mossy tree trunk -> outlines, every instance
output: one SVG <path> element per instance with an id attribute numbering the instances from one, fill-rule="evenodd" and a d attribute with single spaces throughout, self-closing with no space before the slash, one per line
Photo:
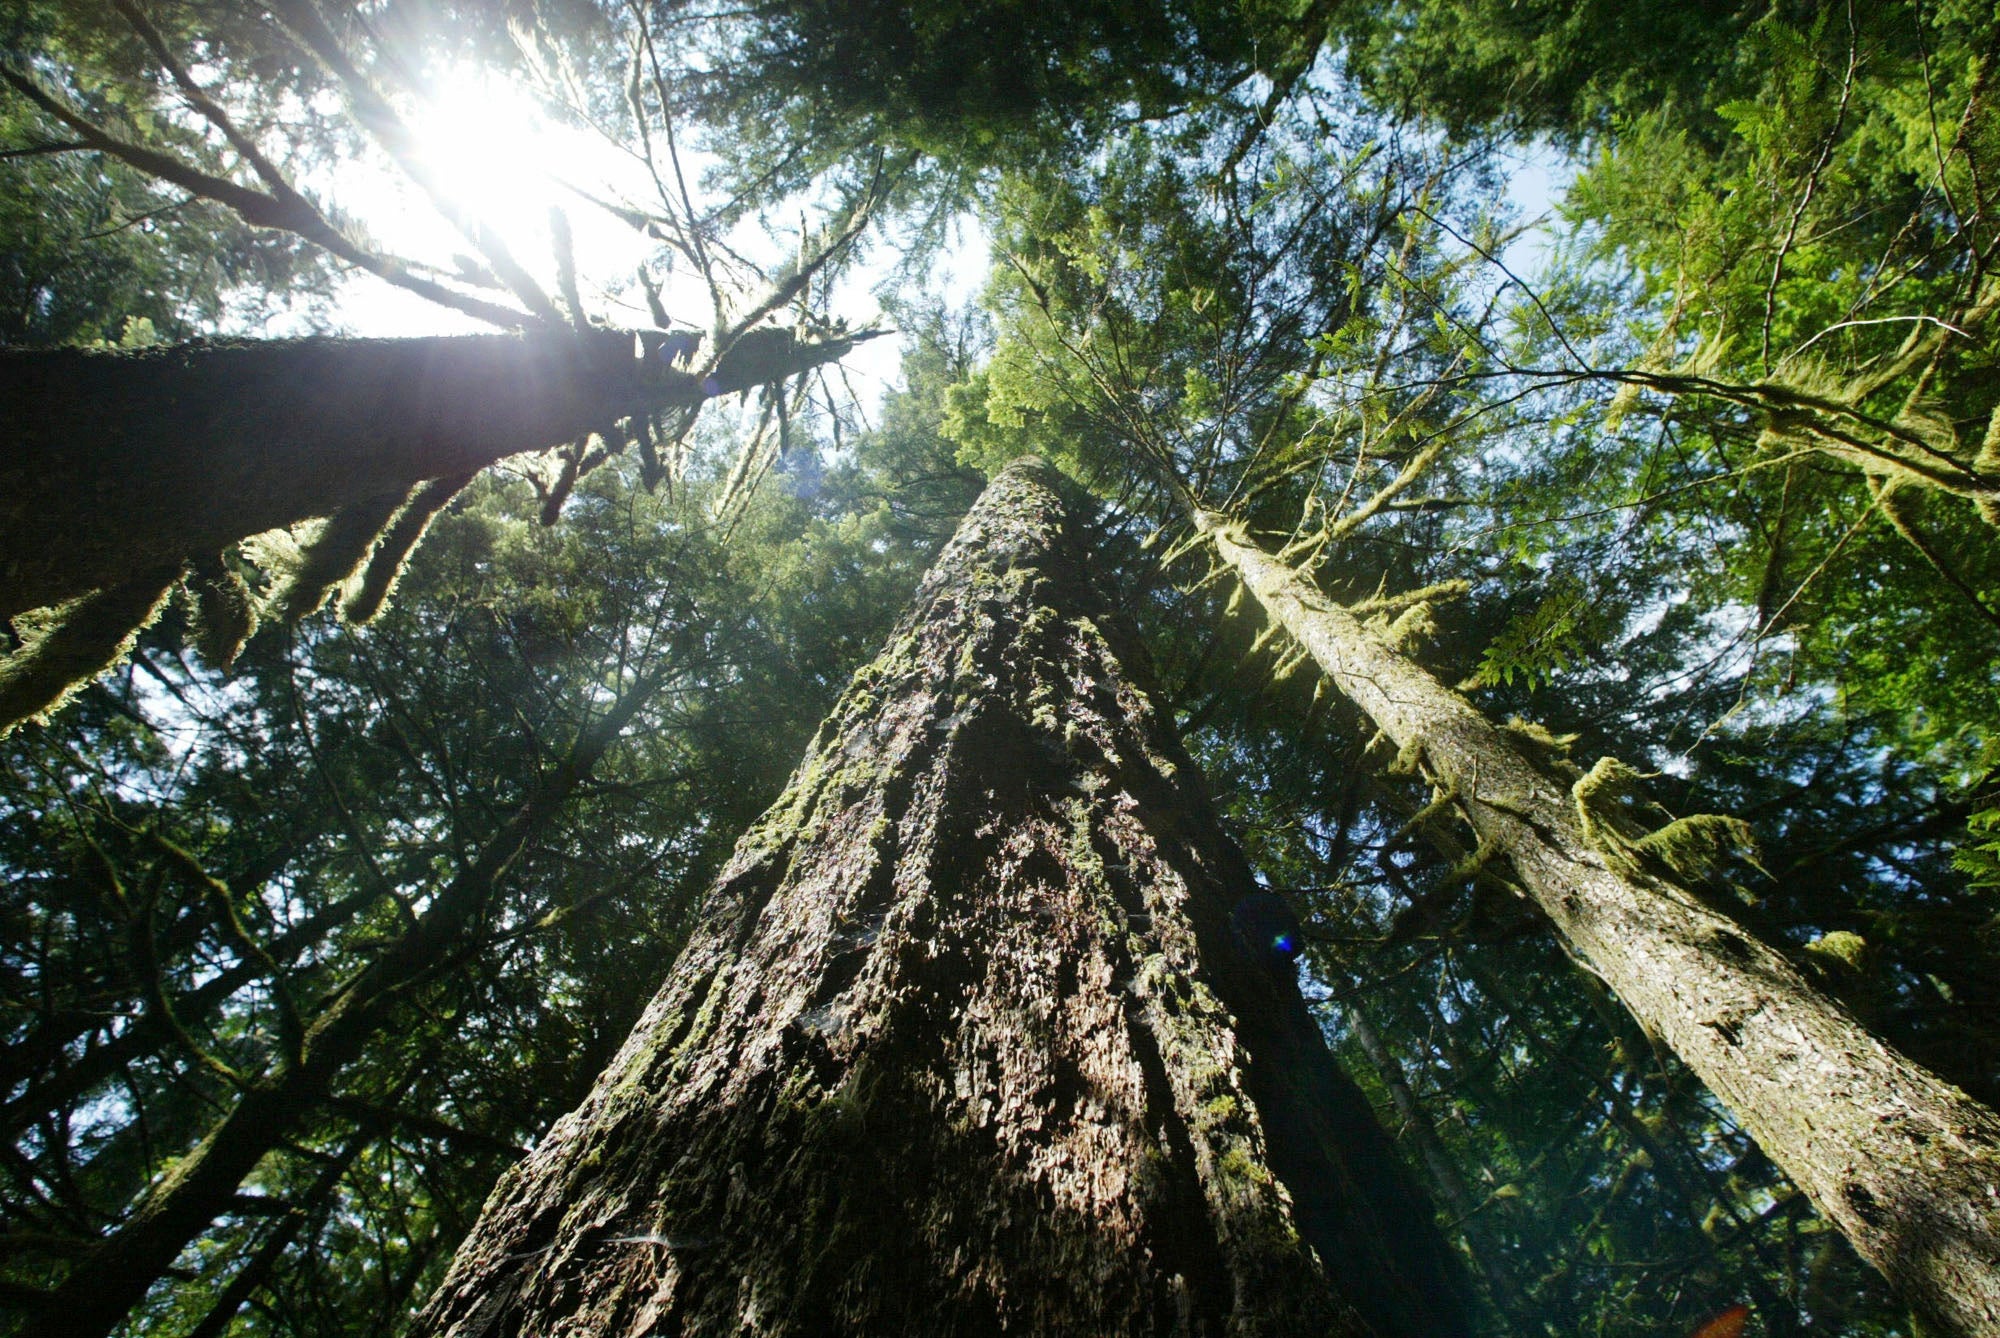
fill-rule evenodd
<path id="1" fill-rule="evenodd" d="M 631 332 L 596 330 L 431 338 L 230 341 L 136 350 L 0 350 L 0 420 L 7 434 L 0 456 L 0 619 L 118 585 L 159 569 L 171 577 L 186 560 L 214 554 L 242 538 L 374 501 L 402 499 L 418 482 L 466 475 L 507 456 L 558 446 L 637 414 L 698 406 L 711 392 L 659 356 L 641 356 Z M 817 344 L 775 339 L 773 330 L 725 353 L 713 375 L 732 390 L 797 373 L 841 356 L 858 335 Z"/>
<path id="2" fill-rule="evenodd" d="M 1220 517 L 1198 511 L 1195 521 L 1268 612 L 1302 644 L 1337 687 L 1456 799 L 1489 856 L 1505 856 L 1569 949 L 1610 987 L 1642 1026 L 1678 1054 L 1825 1215 L 1942 1335 L 2000 1335 L 2000 1116 L 1885 1044 L 1783 957 L 1661 870 L 1614 857 L 1593 834 L 1572 787 L 1477 710 Z"/>
<path id="3" fill-rule="evenodd" d="M 415 1330 L 429 1338 L 525 1334 L 1450 1334 L 1466 1332 L 1449 1257 L 1358 1090 L 1335 1068 L 1284 956 L 1242 931 L 1252 881 L 1086 578 L 1047 465 L 1024 461 L 1001 473 L 945 551 L 881 656 L 856 676 L 775 807 L 742 839 L 665 986 L 593 1091 L 498 1187 Z"/>
<path id="4" fill-rule="evenodd" d="M 643 388 L 630 334 L 595 333 L 407 339 L 315 339 L 201 344 L 139 350 L 12 350 L 0 354 L 0 420 L 8 423 L 8 449 L 0 455 L 0 618 L 48 605 L 222 548 L 251 534 L 334 513 L 355 502 L 404 494 L 422 480 L 469 472 L 513 453 L 554 447 L 608 421 L 604 405 L 638 406 Z"/>

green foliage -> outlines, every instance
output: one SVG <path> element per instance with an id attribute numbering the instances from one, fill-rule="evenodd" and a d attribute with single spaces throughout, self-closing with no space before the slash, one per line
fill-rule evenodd
<path id="1" fill-rule="evenodd" d="M 170 627 L 140 647 L 137 670 L 88 690 L 59 723 L 9 739 L 0 854 L 10 891 L 0 902 L 10 1133 L 23 1134 L 35 1182 L 64 1186 L 51 1200 L 14 1181 L 0 1191 L 0 1213 L 44 1244 L 5 1253 L 9 1283 L 46 1286 L 76 1257 L 74 1245 L 115 1221 L 234 1098 L 222 1070 L 257 1072 L 284 1050 L 284 999 L 307 1020 L 388 948 L 560 767 L 576 730 L 647 673 L 663 675 L 633 727 L 519 854 L 466 931 L 403 996 L 364 1054 L 243 1186 L 297 1211 L 222 1215 L 191 1247 L 187 1285 L 159 1289 L 135 1322 L 150 1332 L 188 1332 L 246 1267 L 257 1298 L 236 1332 L 394 1332 L 517 1149 L 578 1099 L 651 995 L 701 890 L 741 830 L 779 788 L 797 751 L 855 662 L 873 649 L 925 563 L 933 527 L 909 524 L 907 476 L 938 476 L 938 456 L 906 433 L 883 473 L 861 459 L 811 492 L 764 489 L 725 534 L 710 521 L 704 488 L 648 495 L 620 464 L 589 475 L 558 528 L 541 526 L 527 486 L 489 477 L 436 516 L 394 604 L 364 629 L 321 615 L 250 641 L 229 679 L 175 662 Z M 27 1135 L 33 1128 L 74 1127 L 75 1138 Z M 224 917 L 212 887 L 225 887 L 236 912 Z"/>
<path id="2" fill-rule="evenodd" d="M 918 173 L 924 183 L 957 195 L 984 169 L 1087 152 L 1094 136 L 1132 117 L 1151 118 L 1230 94 L 1253 72 L 1309 59 L 1319 39 L 1314 12 L 1286 3 L 1217 4 L 1212 0 L 1146 0 L 1142 3 L 1086 3 L 1057 9 L 1020 0 L 963 0 L 922 4 L 875 0 L 859 3 L 791 0 L 750 9 L 688 6 L 680 16 L 700 53 L 676 79 L 687 110 L 742 159 L 734 165 L 743 180 L 890 145 L 919 149 L 929 159 Z"/>
<path id="3" fill-rule="evenodd" d="M 1971 839 L 1953 855 L 1954 866 L 1968 875 L 1974 886 L 1991 890 L 2000 890 L 2000 807 L 1974 813 L 1967 818 L 1967 829 Z"/>
<path id="4" fill-rule="evenodd" d="M 1588 590 L 1575 578 L 1557 578 L 1550 593 L 1526 613 L 1513 619 L 1482 653 L 1479 668 L 1472 681 L 1479 686 L 1512 685 L 1518 673 L 1529 688 L 1548 683 L 1580 657 L 1581 640 L 1589 609 Z"/>
<path id="5" fill-rule="evenodd" d="M 98 154 L 61 149 L 75 134 L 5 88 L 0 88 L 0 146 L 18 153 L 0 161 L 0 345 L 125 344 L 147 329 L 160 341 L 184 340 L 211 329 L 226 318 L 245 323 L 296 303 L 313 304 L 328 286 L 329 270 L 294 238 L 252 228 L 231 214 Z M 129 70 L 137 53 L 73 29 L 95 6 L 55 6 L 57 21 L 19 33 L 5 45 L 11 59 L 79 60 L 78 79 L 91 79 L 89 108 L 148 131 L 172 130 L 172 123 L 154 116 Z M 95 57 L 115 62 L 110 68 L 80 64 Z"/>
<path id="6" fill-rule="evenodd" d="M 1168 479 L 1311 570 L 1328 598 L 1429 628 L 1409 649 L 1488 713 L 1603 762 L 1579 785 L 1579 808 L 1613 858 L 1728 893 L 1737 864 L 1757 860 L 1746 925 L 1796 952 L 1891 1042 L 1986 1101 L 2000 1097 L 2000 823 L 1990 802 L 2000 561 L 1979 507 L 1916 467 L 1975 467 L 1994 431 L 1991 182 L 2000 178 L 1991 7 L 1446 2 L 1222 11 L 1204 3 L 1073 9 L 981 3 L 656 10 L 668 98 L 742 189 L 715 217 L 790 216 L 796 187 L 864 176 L 881 144 L 923 148 L 895 201 L 982 200 L 997 258 L 979 314 L 893 297 L 907 382 L 861 441 L 800 441 L 724 529 L 707 508 L 736 441 L 702 437 L 673 497 L 639 487 L 624 459 L 582 479 L 558 526 L 538 526 L 526 485 L 495 476 L 397 511 L 428 543 L 381 542 L 349 589 L 354 628 L 318 615 L 251 640 L 239 564 L 203 566 L 184 612 L 220 675 L 178 662 L 168 625 L 57 724 L 10 739 L 0 832 L 0 988 L 22 1168 L 0 1191 L 9 1282 L 44 1285 L 211 1124 L 230 1084 L 283 1052 L 282 996 L 309 1010 L 378 956 L 556 766 L 578 727 L 648 667 L 668 666 L 656 698 L 499 886 L 460 953 L 415 987 L 328 1104 L 246 1186 L 288 1209 L 220 1217 L 136 1323 L 178 1334 L 268 1245 L 277 1258 L 241 1333 L 393 1332 L 515 1149 L 570 1103 L 643 1004 L 701 886 L 991 469 L 1035 448 L 1105 499 L 1091 560 L 1139 626 L 1202 765 L 1261 878 L 1306 914 L 1329 1029 L 1424 1168 L 1485 1285 L 1495 1332 L 1677 1337 L 1746 1296 L 1767 1331 L 1905 1332 L 1893 1301 L 1702 1088 L 1571 964 L 1512 889 L 1513 871 L 1452 826 L 1453 797 L 1394 769 L 1369 726 L 1180 545 Z M 90 155 L 60 151 L 0 161 L 0 342 L 178 340 L 242 302 L 266 311 L 300 269 L 296 251 Z M 94 6 L 29 6 L 20 32 L 92 114 L 239 173 L 183 119 L 127 27 Z M 1564 224 L 1533 273 L 1516 257 L 1483 137 L 1516 130 L 1575 147 Z M 173 12 L 177 42 L 207 23 L 239 105 L 276 113 L 322 80 L 276 35 L 198 5 Z M 617 52 L 574 109 L 614 122 L 635 97 L 603 10 L 540 6 L 532 41 Z M 494 55 L 498 25 L 386 6 L 368 22 Z M 0 102 L 8 148 L 63 133 L 17 101 Z M 307 117 L 298 160 L 343 145 L 352 127 Z M 1372 105 L 1315 56 L 1329 21 Z M 364 557 L 352 544 L 310 582 L 314 600 Z M 163 838 L 225 886 L 233 919 Z M 934 241 L 945 215 L 907 212 L 897 224 Z M 1413 108 L 1461 134 L 1442 144 Z"/>

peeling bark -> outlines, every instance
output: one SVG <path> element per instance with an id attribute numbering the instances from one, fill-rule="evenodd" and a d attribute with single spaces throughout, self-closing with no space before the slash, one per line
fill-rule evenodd
<path id="1" fill-rule="evenodd" d="M 1446 1251 L 1359 1092 L 1335 1067 L 1296 987 L 1292 963 L 1232 930 L 1231 911 L 1254 886 L 1084 575 L 1047 465 L 1024 460 L 1000 475 L 947 548 L 881 656 L 853 679 L 779 801 L 741 841 L 665 986 L 592 1092 L 499 1186 L 414 1331 L 425 1338 L 571 1334 L 1087 1334 L 1452 1335 L 1466 1332 Z"/>
<path id="2" fill-rule="evenodd" d="M 1552 775 L 1463 698 L 1375 636 L 1303 577 L 1212 513 L 1196 513 L 1196 522 L 1272 617 L 1293 635 L 1339 688 L 1395 743 L 1452 792 L 1487 850 L 1505 854 L 1568 948 L 1612 989 L 1641 1025 L 1672 1048 L 1855 1247 L 1942 1335 L 2000 1335 L 2000 1115 L 1883 1043 L 1832 998 L 1813 987 L 1786 958 L 1667 877 L 1609 861 L 1590 841 L 1567 782 Z"/>

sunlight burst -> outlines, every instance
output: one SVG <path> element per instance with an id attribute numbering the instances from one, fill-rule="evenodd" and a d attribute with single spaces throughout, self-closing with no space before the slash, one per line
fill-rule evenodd
<path id="1" fill-rule="evenodd" d="M 556 290 L 558 265 L 550 213 L 559 208 L 571 232 L 578 281 L 587 314 L 621 324 L 639 323 L 644 309 L 627 292 L 634 269 L 657 245 L 590 200 L 616 198 L 644 183 L 638 165 L 604 137 L 550 116 L 536 96 L 516 82 L 466 64 L 450 66 L 434 77 L 424 102 L 405 111 L 423 184 L 381 155 L 343 165 L 328 183 L 332 197 L 381 246 L 435 270 L 455 285 L 482 289 L 504 301 L 507 296 L 493 261 L 467 234 L 483 227 L 501 242 L 509 256 L 548 293 Z M 468 317 L 431 305 L 363 275 L 346 286 L 334 312 L 355 333 L 396 334 L 486 328 Z"/>

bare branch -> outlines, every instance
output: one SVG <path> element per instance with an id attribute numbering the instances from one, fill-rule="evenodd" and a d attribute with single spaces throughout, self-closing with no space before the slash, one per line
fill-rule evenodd
<path id="1" fill-rule="evenodd" d="M 52 155 L 89 149 L 93 146 L 86 142 L 80 140 L 50 142 L 20 147 L 12 149 L 0 150 L 0 160 L 6 160 L 37 156 Z"/>
<path id="2" fill-rule="evenodd" d="M 567 324 L 552 299 L 516 260 L 502 238 L 475 215 L 461 207 L 422 159 L 415 137 L 392 105 L 350 58 L 311 0 L 269 0 L 267 7 L 343 86 L 355 117 L 430 200 L 442 216 L 484 255 L 502 281 L 535 315 L 552 324 Z"/>
<path id="3" fill-rule="evenodd" d="M 160 32 L 132 0 L 113 0 L 113 5 L 127 21 L 180 89 L 188 104 L 215 127 L 265 184 L 275 198 L 283 202 L 297 195 L 282 173 L 250 138 L 239 129 L 226 111 L 210 97 L 172 52 Z"/>
<path id="4" fill-rule="evenodd" d="M 87 148 L 109 155 L 142 172 L 228 208 L 254 226 L 293 233 L 349 263 L 418 295 L 504 329 L 519 329 L 533 322 L 527 314 L 462 294 L 410 273 L 405 262 L 366 251 L 338 230 L 311 202 L 295 192 L 283 200 L 206 172 L 165 153 L 115 137 L 41 87 L 36 81 L 8 65 L 0 65 L 0 79 L 80 135 Z"/>

